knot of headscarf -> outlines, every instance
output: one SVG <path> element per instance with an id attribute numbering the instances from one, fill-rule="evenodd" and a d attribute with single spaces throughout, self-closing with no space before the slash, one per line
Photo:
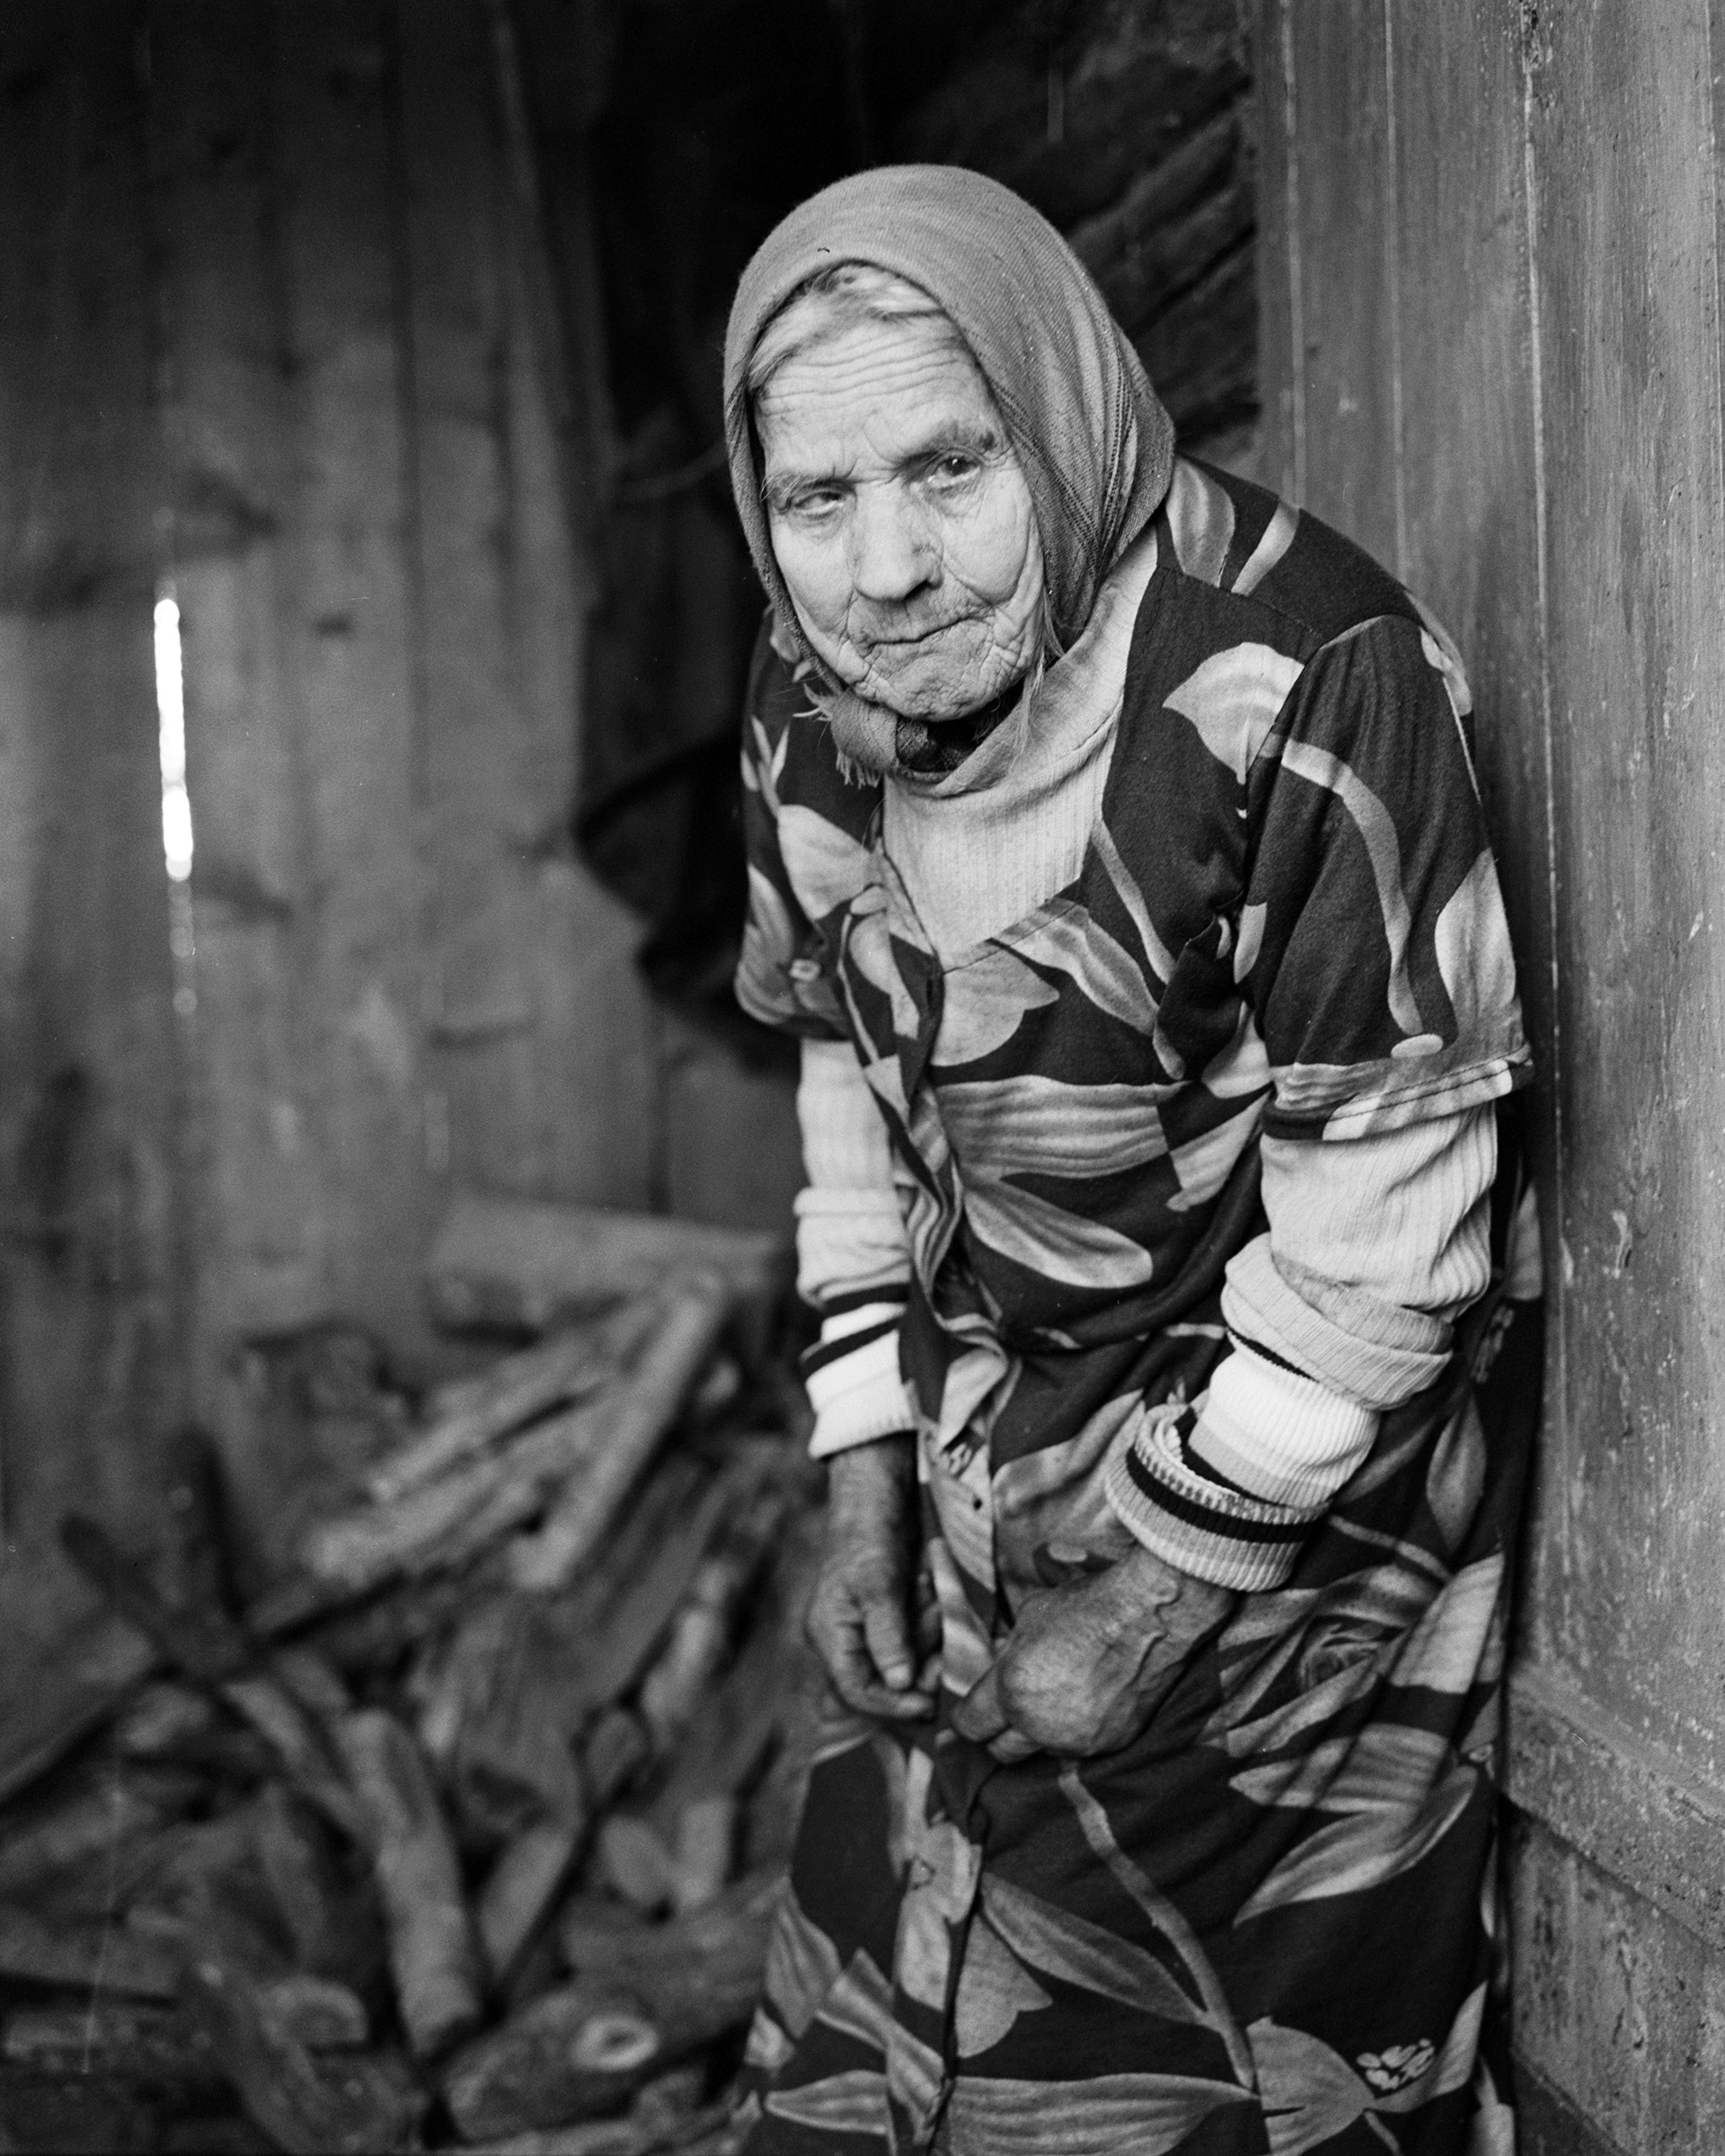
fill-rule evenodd
<path id="1" fill-rule="evenodd" d="M 1101 582 L 1163 500 L 1172 470 L 1172 427 L 1137 356 L 1089 275 L 1057 229 L 1010 189 L 963 167 L 909 165 L 876 168 L 837 181 L 798 207 L 768 235 L 744 271 L 730 317 L 725 351 L 726 423 L 732 487 L 752 557 L 783 631 L 803 642 L 773 552 L 747 398 L 747 371 L 758 338 L 777 312 L 817 273 L 843 262 L 866 263 L 910 280 L 937 302 L 963 338 L 996 402 L 1031 489 L 1045 562 L 1051 626 L 1059 649 L 1073 643 L 1089 618 Z M 847 694 L 844 701 L 864 707 L 889 734 L 891 716 Z"/>

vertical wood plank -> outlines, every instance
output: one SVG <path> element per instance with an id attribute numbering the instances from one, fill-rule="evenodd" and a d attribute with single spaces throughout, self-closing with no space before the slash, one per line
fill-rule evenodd
<path id="1" fill-rule="evenodd" d="M 35 1675 L 32 1645 L 82 1604 L 51 1538 L 65 1507 L 93 1507 L 139 1540 L 155 1528 L 156 1443 L 172 1400 L 171 1190 L 175 1076 L 152 643 L 159 469 L 143 159 L 143 108 L 133 9 L 111 0 L 75 10 L 23 0 L 0 15 L 0 1418 L 4 1561 L 0 1561 L 0 1623 L 8 1643 L 0 1690 Z"/>
<path id="2" fill-rule="evenodd" d="M 305 735 L 283 634 L 293 600 L 286 561 L 296 515 L 296 455 L 285 280 L 274 216 L 273 41 L 269 12 L 208 0 L 154 0 L 151 7 L 153 194 L 164 296 L 161 314 L 168 368 L 173 566 L 183 637 L 189 786 L 193 806 L 199 1274 L 196 1388 L 203 1413 L 218 1423 L 222 1364 L 233 1337 L 303 1323 L 329 1308 L 320 1135 L 321 1094 L 308 995 L 315 947 Z"/>
<path id="3" fill-rule="evenodd" d="M 1393 219 L 1393 172 L 1390 152 L 1384 0 L 1326 0 L 1321 6 L 1288 6 L 1287 54 L 1294 134 L 1290 153 L 1298 187 L 1299 331 L 1304 368 L 1303 504 L 1354 539 L 1393 571 L 1398 570 L 1393 291 L 1390 235 Z"/>
<path id="4" fill-rule="evenodd" d="M 1542 18 L 1532 102 L 1549 552 L 1554 818 L 1563 876 L 1557 954 L 1563 1158 L 1561 1264 L 1572 1340 L 1564 1399 L 1568 1563 L 1546 1586 L 1552 1639 L 1588 1691 L 1632 1729 L 1659 1738 L 1701 1773 L 1725 1774 L 1725 1601 L 1696 1586 L 1725 1577 L 1725 1463 L 1715 1438 L 1725 1392 L 1725 929 L 1719 897 L 1725 862 L 1725 749 L 1716 720 L 1725 681 L 1719 593 L 1725 581 L 1725 489 L 1721 488 L 1716 187 L 1708 24 L 1701 8 L 1606 1 Z"/>
<path id="5" fill-rule="evenodd" d="M 1540 480 L 1531 350 L 1522 75 L 1518 23 L 1491 0 L 1469 0 L 1455 14 L 1397 12 L 1390 56 L 1395 127 L 1399 339 L 1403 380 L 1401 464 L 1409 582 L 1443 619 L 1464 653 L 1474 694 L 1479 772 L 1517 952 L 1522 1000 L 1538 1068 L 1532 1120 L 1549 1248 L 1556 1249 L 1558 1162 L 1555 1141 L 1558 1042 L 1551 993 L 1554 893 L 1548 824 L 1550 785 L 1543 688 L 1545 660 L 1535 494 Z M 1528 1540 L 1534 1577 L 1523 1607 L 1543 1611 L 1544 1577 L 1561 1563 L 1562 1507 L 1552 1493 L 1561 1433 L 1554 1424 L 1542 1459 L 1536 1529 Z M 1551 1283 L 1552 1396 L 1561 1330 L 1561 1280 Z"/>
<path id="6" fill-rule="evenodd" d="M 1290 0 L 1257 0 L 1252 13 L 1251 42 L 1257 194 L 1257 239 L 1254 254 L 1259 305 L 1260 420 L 1254 477 L 1288 500 L 1300 501 L 1304 489 L 1305 370 L 1299 360 L 1301 291 L 1299 182 L 1293 99 L 1295 87 L 1286 64 Z"/>
<path id="7" fill-rule="evenodd" d="M 639 1205 L 649 1188 L 651 1105 L 645 1015 L 624 923 L 568 858 L 575 740 L 575 640 L 585 602 L 559 496 L 559 465 L 544 376 L 533 362 L 523 250 L 536 239 L 521 229 L 492 89 L 495 58 L 489 13 L 478 0 L 401 12 L 402 131 L 425 706 L 431 955 L 436 972 L 433 1071 L 447 1115 L 447 1173 L 452 1183 Z"/>
<path id="8" fill-rule="evenodd" d="M 531 1153 L 535 1190 L 545 1196 L 639 1208 L 649 1204 L 659 1176 L 663 1091 L 655 1057 L 652 1012 L 633 959 L 640 926 L 576 859 L 569 815 L 579 784 L 579 702 L 594 577 L 584 538 L 589 526 L 567 490 L 588 469 L 585 452 L 565 453 L 555 416 L 564 410 L 585 440 L 600 421 L 585 405 L 594 391 L 585 375 L 561 384 L 551 382 L 535 292 L 548 281 L 544 234 L 529 225 L 520 198 L 512 196 L 507 228 L 508 428 L 511 623 L 522 693 L 533 717 L 535 783 L 543 802 L 533 858 L 529 935 L 534 1012 Z"/>
<path id="9" fill-rule="evenodd" d="M 276 171 L 297 473 L 286 556 L 290 596 L 282 633 L 299 710 L 310 941 L 305 1017 L 320 1079 L 315 1124 L 323 1160 L 327 1289 L 336 1307 L 400 1339 L 418 1327 L 417 1262 L 428 1212 L 422 1114 L 426 908 L 419 844 L 427 775 L 411 558 L 415 515 L 413 445 L 408 437 L 405 274 L 394 206 L 398 176 L 393 13 L 377 0 L 279 0 L 273 14 Z"/>

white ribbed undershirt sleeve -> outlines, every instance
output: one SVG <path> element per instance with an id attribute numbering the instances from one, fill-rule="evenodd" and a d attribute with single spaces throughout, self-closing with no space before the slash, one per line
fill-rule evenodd
<path id="1" fill-rule="evenodd" d="M 885 1126 L 849 1042 L 803 1041 L 797 1104 L 808 1183 L 796 1200 L 799 1292 L 823 1315 L 820 1340 L 803 1358 L 803 1376 L 816 1419 L 809 1451 L 817 1459 L 914 1427 L 911 1405 L 899 1372 L 898 1337 L 909 1277 L 909 1261 Z"/>
<path id="2" fill-rule="evenodd" d="M 1136 1535 L 1169 1561 L 1223 1586 L 1252 1590 L 1281 1585 L 1296 1563 L 1302 1535 L 1367 1458 L 1383 1413 L 1435 1381 L 1451 1351 L 1454 1319 L 1490 1283 L 1489 1214 L 1497 1156 L 1495 1112 L 1489 1105 L 1361 1140 L 1335 1143 L 1262 1140 L 1263 1191 L 1269 1228 L 1229 1262 L 1222 1303 L 1232 1342 L 1206 1393 L 1185 1415 L 1154 1418 L 1109 1478 L 1110 1501 Z"/>

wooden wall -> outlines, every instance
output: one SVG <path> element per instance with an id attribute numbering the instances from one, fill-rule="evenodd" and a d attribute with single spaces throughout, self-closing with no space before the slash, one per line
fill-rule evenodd
<path id="1" fill-rule="evenodd" d="M 1265 387 L 1270 474 L 1289 494 L 1362 539 L 1438 609 L 1468 657 L 1480 707 L 1484 771 L 1542 1071 L 1536 1102 L 1552 1318 L 1544 1448 L 1526 1562 L 1508 1748 L 1517 2029 L 1529 2144 L 1535 2152 L 1685 2152 L 1725 2145 L 1725 484 L 1721 393 L 1721 31 L 1691 0 L 1586 0 L 1540 10 L 1499 0 L 1419 9 L 1387 0 L 1257 0 Z"/>
<path id="2" fill-rule="evenodd" d="M 633 972 L 634 924 L 580 869 L 568 841 L 588 570 L 565 486 L 592 483 L 581 393 L 547 372 L 540 259 L 500 108 L 491 0 L 13 0 L 0 14 L 0 1195 L 6 1342 L 0 1392 L 14 1541 L 37 1551 L 75 1489 L 143 1539 L 127 1480 L 180 1401 L 162 1372 L 189 1372 L 184 1399 L 220 1420 L 231 1339 L 337 1312 L 367 1321 L 405 1352 L 424 1346 L 416 1275 L 429 1225 L 457 1185 L 753 1222 L 783 1215 L 798 1169 L 790 1093 L 650 1009 Z M 195 860 L 177 1021 L 159 813 L 150 614 L 159 588 L 181 609 Z"/>

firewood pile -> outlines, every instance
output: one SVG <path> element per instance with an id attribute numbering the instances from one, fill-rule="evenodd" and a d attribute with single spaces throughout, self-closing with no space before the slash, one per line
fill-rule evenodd
<path id="1" fill-rule="evenodd" d="M 180 1483 L 182 1547 L 172 1591 L 91 1519 L 66 1521 L 67 1557 L 148 1645 L 154 1662 L 101 1727 L 0 1807 L 0 2148 L 364 2152 L 442 2147 L 615 2156 L 732 2147 L 728 2105 L 800 1800 L 817 1690 L 800 1631 L 812 1568 L 819 1478 L 805 1461 L 806 1410 L 774 1334 L 779 1253 L 765 1240 L 522 1206 L 459 1215 L 432 1262 L 432 1297 L 447 1317 L 510 1321 L 536 1336 L 411 1397 L 354 1328 L 324 1327 L 268 1350 L 277 1391 L 370 1434 L 342 1500 L 295 1515 L 288 1559 L 235 1614 L 213 1474 Z"/>

